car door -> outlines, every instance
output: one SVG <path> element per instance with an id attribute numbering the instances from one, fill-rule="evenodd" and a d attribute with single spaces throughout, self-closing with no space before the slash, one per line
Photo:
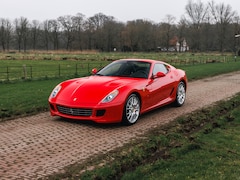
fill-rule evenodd
<path id="1" fill-rule="evenodd" d="M 148 88 L 149 92 L 149 104 L 151 104 L 151 106 L 159 105 L 165 102 L 170 95 L 173 89 L 173 86 L 174 80 L 165 64 L 159 63 L 158 63 L 154 65 L 152 75 L 153 73 L 153 77 L 149 84 Z M 163 74 L 160 76 L 158 76 L 157 73 L 160 72 Z"/>

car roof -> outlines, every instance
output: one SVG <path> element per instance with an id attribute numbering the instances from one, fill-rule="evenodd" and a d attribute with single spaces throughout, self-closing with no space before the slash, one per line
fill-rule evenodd
<path id="1" fill-rule="evenodd" d="M 158 62 L 166 64 L 165 62 L 159 60 L 147 59 L 141 59 L 135 58 L 137 59 L 132 58 L 128 59 L 120 59 L 116 61 L 139 61 L 143 62 L 156 63 Z"/>

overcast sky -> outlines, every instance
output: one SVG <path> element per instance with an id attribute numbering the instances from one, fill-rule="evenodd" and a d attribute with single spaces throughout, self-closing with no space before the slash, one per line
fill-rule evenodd
<path id="1" fill-rule="evenodd" d="M 32 20 L 37 20 L 41 21 L 53 19 L 57 19 L 58 17 L 66 15 L 71 15 L 73 16 L 80 12 L 88 18 L 98 13 L 102 13 L 108 16 L 112 16 L 118 21 L 122 22 L 126 22 L 131 20 L 142 19 L 150 20 L 156 22 L 160 22 L 169 14 L 175 17 L 179 20 L 181 16 L 185 14 L 185 7 L 188 3 L 188 0 L 117 0 L 119 1 L 111 0 L 1 0 L 0 5 L 0 18 L 7 18 L 13 20 L 16 18 L 24 17 L 31 21 Z M 239 16 L 240 14 L 240 0 L 214 0 L 217 4 L 222 3 L 232 6 L 232 10 L 236 10 Z M 211 0 L 200 0 L 205 3 Z M 196 0 L 193 2 L 197 2 Z"/>

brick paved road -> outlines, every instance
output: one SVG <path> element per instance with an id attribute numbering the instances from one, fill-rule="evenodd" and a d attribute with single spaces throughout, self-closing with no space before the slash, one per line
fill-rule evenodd
<path id="1" fill-rule="evenodd" d="M 240 72 L 209 78 L 189 83 L 186 105 L 180 108 L 169 107 L 165 108 L 161 108 L 153 112 L 143 115 L 135 126 L 126 127 L 119 125 L 99 125 L 91 123 L 87 123 L 67 121 L 60 118 L 56 118 L 50 117 L 49 113 L 42 113 L 30 117 L 22 118 L 0 123 L 0 179 L 36 179 L 57 172 L 66 166 L 76 162 L 81 162 L 93 155 L 107 152 L 121 146 L 126 143 L 131 139 L 136 138 L 148 130 L 172 120 L 178 116 L 192 111 L 233 95 L 240 91 Z"/>

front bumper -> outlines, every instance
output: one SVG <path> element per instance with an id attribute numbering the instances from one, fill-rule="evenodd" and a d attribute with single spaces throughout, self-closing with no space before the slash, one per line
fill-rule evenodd
<path id="1" fill-rule="evenodd" d="M 68 106 L 60 104 L 57 104 L 49 102 L 51 116 L 58 116 L 70 119 L 77 120 L 88 120 L 93 121 L 97 123 L 114 123 L 121 122 L 122 120 L 122 116 L 124 105 L 125 104 L 111 105 L 104 105 L 97 107 L 78 107 Z"/>

